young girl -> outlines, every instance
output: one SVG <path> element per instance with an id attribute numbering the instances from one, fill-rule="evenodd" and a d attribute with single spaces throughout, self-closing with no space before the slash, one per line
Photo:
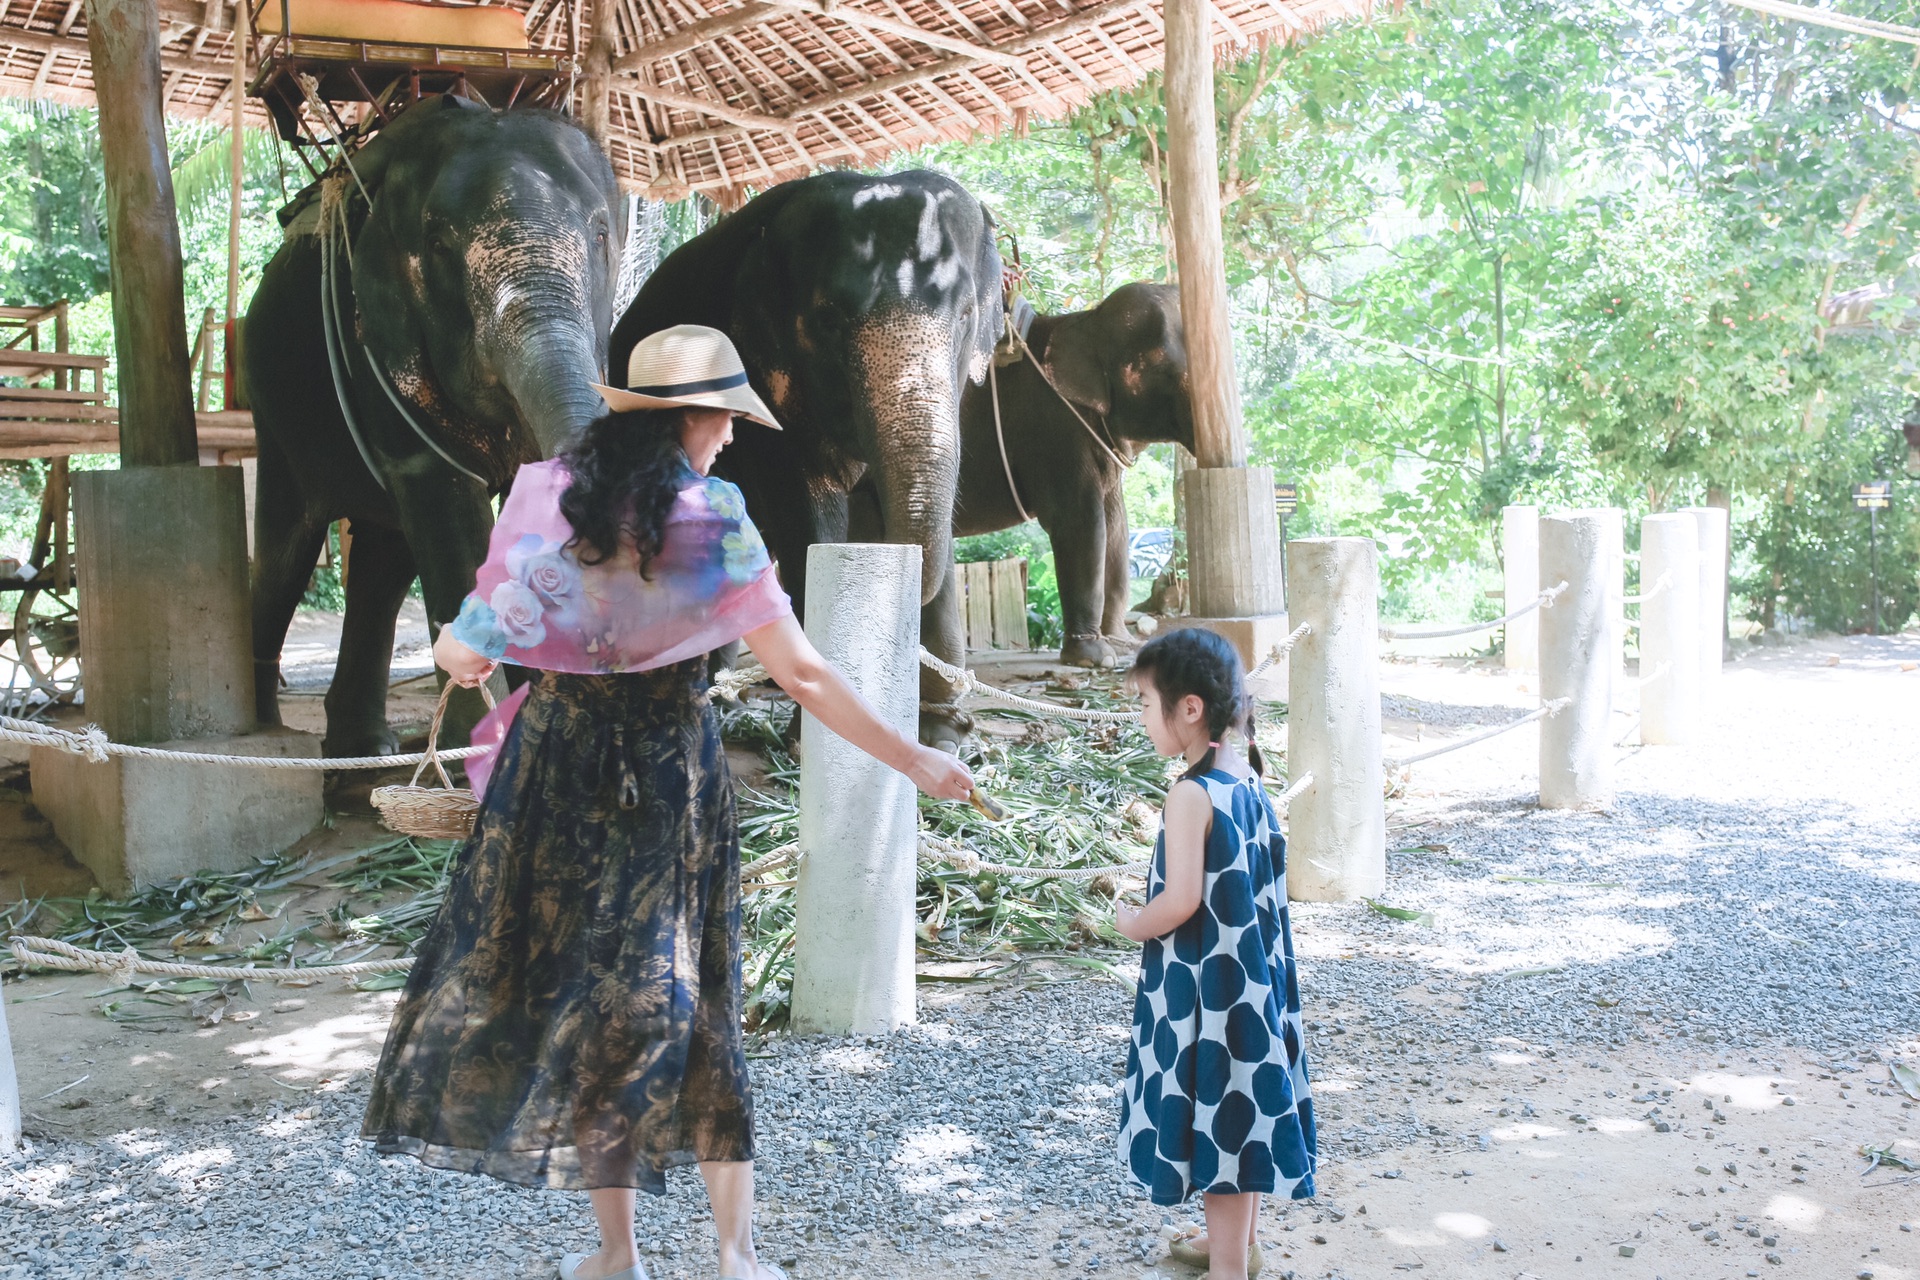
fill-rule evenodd
<path id="1" fill-rule="evenodd" d="M 1252 705 L 1237 652 L 1218 634 L 1196 628 L 1164 633 L 1139 649 L 1132 671 L 1147 732 L 1161 755 L 1183 757 L 1190 765 L 1168 794 L 1143 909 L 1116 905 L 1117 928 L 1144 948 L 1124 1090 L 1119 1149 L 1131 1179 L 1159 1205 L 1179 1205 L 1197 1190 L 1203 1194 L 1207 1234 L 1174 1241 L 1174 1258 L 1209 1268 L 1210 1280 L 1243 1280 L 1261 1270 L 1255 1234 L 1261 1193 L 1311 1198 L 1317 1150 L 1304 1051 L 1301 1009 L 1287 910 L 1283 838 L 1261 781 L 1262 761 L 1253 739 Z M 1247 759 L 1222 747 L 1230 729 L 1245 734 Z"/>

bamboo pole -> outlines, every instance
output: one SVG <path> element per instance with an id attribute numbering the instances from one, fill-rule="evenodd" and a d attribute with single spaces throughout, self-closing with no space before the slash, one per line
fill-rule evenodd
<path id="1" fill-rule="evenodd" d="M 231 170 L 226 321 L 230 332 L 238 317 L 241 210 L 245 155 L 244 146 L 244 105 L 246 94 L 246 59 L 249 17 L 248 0 L 235 0 L 233 93 L 231 129 Z"/>

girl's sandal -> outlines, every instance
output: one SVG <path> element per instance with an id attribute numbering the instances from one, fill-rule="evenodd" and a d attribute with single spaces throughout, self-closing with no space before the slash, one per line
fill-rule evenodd
<path id="1" fill-rule="evenodd" d="M 1173 1261 L 1204 1272 L 1210 1268 L 1209 1253 L 1192 1248 L 1191 1241 L 1205 1235 L 1202 1228 L 1190 1228 L 1169 1239 L 1169 1256 Z M 1258 1276 L 1264 1268 L 1264 1256 L 1257 1241 L 1250 1245 L 1248 1254 L 1247 1273 L 1250 1278 Z"/>
<path id="2" fill-rule="evenodd" d="M 776 1280 L 788 1280 L 787 1274 L 778 1266 L 764 1262 L 759 1264 L 762 1269 L 773 1274 Z M 722 1277 L 721 1280 L 736 1280 L 736 1278 Z"/>

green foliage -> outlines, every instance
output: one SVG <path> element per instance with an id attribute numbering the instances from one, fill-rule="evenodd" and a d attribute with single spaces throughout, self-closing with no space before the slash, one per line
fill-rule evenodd
<path id="1" fill-rule="evenodd" d="M 1898 427 L 1904 399 L 1884 394 L 1866 401 L 1852 419 L 1803 443 L 1757 519 L 1742 532 L 1755 566 L 1737 585 L 1754 602 L 1750 616 L 1771 624 L 1777 606 L 1822 628 L 1845 633 L 1867 630 L 1872 614 L 1868 512 L 1853 506 L 1852 486 L 1868 480 L 1890 479 L 1893 485 L 1892 506 L 1878 513 L 1877 549 L 1881 631 L 1896 632 L 1920 609 L 1920 480 L 1903 473 L 1907 447 Z"/>
<path id="2" fill-rule="evenodd" d="M 1497 513 L 1508 502 L 1622 505 L 1630 517 L 1728 493 L 1739 521 L 1765 508 L 1783 475 L 1843 489 L 1857 461 L 1812 445 L 1889 389 L 1920 390 L 1920 122 L 1910 48 L 1699 3 L 1676 9 L 1556 0 L 1438 0 L 1258 54 L 1217 77 L 1226 260 L 1242 396 L 1254 459 L 1300 485 L 1302 505 L 1289 530 L 1379 537 L 1388 612 L 1482 608 L 1474 589 L 1497 565 Z M 921 153 L 978 191 L 1019 238 L 1041 307 L 1082 306 L 1124 279 L 1169 273 L 1161 89 L 1154 79 L 1020 138 Z M 1826 336 L 1819 306 L 1837 292 L 1875 283 L 1893 286 L 1874 338 Z M 1141 523 L 1164 523 L 1159 491 L 1130 475 L 1129 503 Z M 1880 0 L 1870 16 L 1912 24 L 1916 0 Z M 1790 583 L 1815 571 L 1789 558 Z"/>

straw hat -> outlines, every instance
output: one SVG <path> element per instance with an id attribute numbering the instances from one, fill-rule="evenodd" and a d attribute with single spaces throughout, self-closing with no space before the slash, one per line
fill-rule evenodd
<path id="1" fill-rule="evenodd" d="M 626 389 L 592 384 L 613 411 L 688 406 L 728 409 L 778 431 L 781 426 L 750 386 L 740 357 L 726 334 L 706 326 L 683 324 L 652 333 L 635 346 L 629 358 Z"/>

